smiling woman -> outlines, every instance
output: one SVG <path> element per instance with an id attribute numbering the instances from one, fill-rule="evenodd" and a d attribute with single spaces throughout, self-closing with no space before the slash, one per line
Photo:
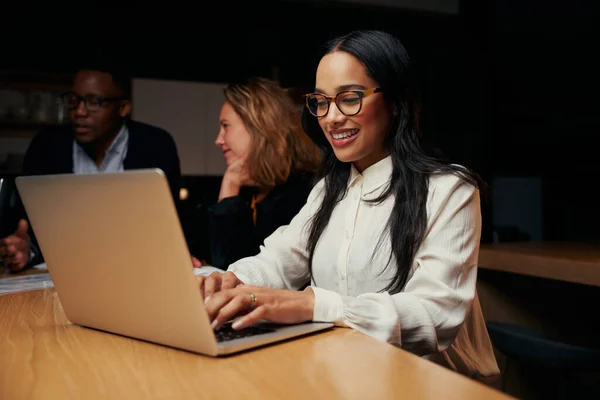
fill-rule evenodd
<path id="1" fill-rule="evenodd" d="M 307 108 L 312 115 L 319 118 L 329 115 L 329 108 L 332 101 L 335 103 L 340 113 L 348 117 L 357 115 L 362 110 L 364 98 L 372 94 L 382 92 L 382 88 L 373 88 L 367 89 L 363 85 L 355 84 L 343 85 L 337 88 L 337 94 L 334 96 L 328 96 L 322 93 L 314 93 L 305 95 Z M 351 129 L 335 129 L 330 131 L 331 137 L 331 143 L 335 149 L 341 150 L 354 141 L 359 131 L 358 127 Z M 344 161 L 344 154 L 341 152 L 335 154 L 340 160 Z M 321 88 L 315 90 L 322 92 Z"/>
<path id="2" fill-rule="evenodd" d="M 346 52 L 333 52 L 323 57 L 317 70 L 317 92 L 335 94 L 327 99 L 327 106 L 330 98 L 335 98 L 336 107 L 330 107 L 318 106 L 316 110 L 319 124 L 329 142 L 332 146 L 337 159 L 343 162 L 351 162 L 361 171 L 376 162 L 384 158 L 388 152 L 383 143 L 386 131 L 391 123 L 393 109 L 386 106 L 381 92 L 385 91 L 366 73 L 365 67 L 357 58 Z M 325 94 L 314 94 L 311 96 L 320 97 Z M 310 104 L 308 108 L 312 115 L 316 115 L 311 110 Z"/>
<path id="3" fill-rule="evenodd" d="M 310 319 L 352 328 L 425 357 L 469 376 L 488 379 L 499 372 L 475 291 L 481 224 L 479 188 L 485 186 L 477 175 L 462 167 L 430 156 L 422 147 L 418 121 L 418 105 L 409 58 L 402 44 L 390 34 L 378 31 L 356 31 L 328 42 L 317 69 L 315 91 L 307 96 L 303 121 L 305 130 L 322 151 L 321 180 L 312 191 L 306 204 L 288 226 L 281 228 L 268 238 L 257 256 L 243 259 L 229 267 L 228 272 L 200 279 L 200 284 L 206 298 L 208 311 L 217 329 L 224 321 L 239 316 L 235 328 L 242 328 L 263 319 L 284 323 L 300 322 Z M 312 285 L 300 292 L 296 291 L 309 278 Z M 254 300 L 252 310 L 248 309 L 250 297 Z"/>

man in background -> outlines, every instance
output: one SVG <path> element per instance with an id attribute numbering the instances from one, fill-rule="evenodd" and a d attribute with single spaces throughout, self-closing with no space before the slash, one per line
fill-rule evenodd
<path id="1" fill-rule="evenodd" d="M 23 175 L 41 175 L 70 173 L 79 174 L 104 173 L 147 168 L 160 168 L 166 175 L 176 206 L 179 198 L 180 164 L 177 148 L 171 135 L 163 129 L 131 120 L 130 80 L 122 76 L 114 69 L 107 66 L 95 66 L 78 71 L 74 78 L 72 89 L 61 97 L 69 112 L 69 124 L 44 128 L 32 140 L 25 155 L 23 170 Z M 19 271 L 44 261 L 24 211 L 14 233 L 0 240 L 0 262 L 14 271 Z"/>

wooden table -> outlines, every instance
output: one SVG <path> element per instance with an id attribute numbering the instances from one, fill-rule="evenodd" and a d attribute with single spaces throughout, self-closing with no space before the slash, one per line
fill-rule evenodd
<path id="1" fill-rule="evenodd" d="M 595 286 L 600 286 L 600 247 L 582 243 L 525 242 L 519 243 L 485 244 L 480 247 L 479 262 L 480 268 L 532 276 L 574 283 L 578 283 Z"/>
<path id="2" fill-rule="evenodd" d="M 54 288 L 0 296 L 0 399 L 188 399 L 296 399 L 392 399 L 504 399 L 508 397 L 497 391 L 402 350 L 349 329 L 337 329 L 219 359 L 212 358 L 72 325 L 66 319 Z"/>

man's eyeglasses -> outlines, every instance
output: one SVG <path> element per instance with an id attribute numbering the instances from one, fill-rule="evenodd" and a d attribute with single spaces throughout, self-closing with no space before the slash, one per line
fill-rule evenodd
<path id="1" fill-rule="evenodd" d="M 121 97 L 110 97 L 88 96 L 80 96 L 73 92 L 68 92 L 60 94 L 61 99 L 68 109 L 72 110 L 77 108 L 82 101 L 88 111 L 98 111 L 103 105 L 111 102 L 123 100 Z"/>
<path id="2" fill-rule="evenodd" d="M 304 95 L 306 102 L 306 106 L 311 114 L 316 117 L 322 117 L 328 114 L 331 101 L 333 100 L 340 111 L 342 113 L 347 116 L 352 116 L 358 114 L 362 107 L 362 102 L 363 98 L 375 93 L 383 92 L 383 88 L 370 88 L 372 89 L 360 90 L 351 90 L 341 92 L 334 96 L 329 96 L 319 93 L 312 93 Z"/>

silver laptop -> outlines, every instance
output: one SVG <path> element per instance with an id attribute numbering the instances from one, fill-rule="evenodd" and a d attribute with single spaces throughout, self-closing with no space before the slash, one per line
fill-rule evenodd
<path id="1" fill-rule="evenodd" d="M 158 168 L 114 173 L 82 175 L 67 174 L 61 175 L 18 177 L 16 183 L 66 316 L 74 324 L 212 356 L 228 354 L 330 328 L 333 324 L 312 322 L 296 325 L 279 325 L 262 323 L 235 333 L 228 324 L 219 333 L 213 331 L 200 294 L 187 246 L 165 175 Z"/>

